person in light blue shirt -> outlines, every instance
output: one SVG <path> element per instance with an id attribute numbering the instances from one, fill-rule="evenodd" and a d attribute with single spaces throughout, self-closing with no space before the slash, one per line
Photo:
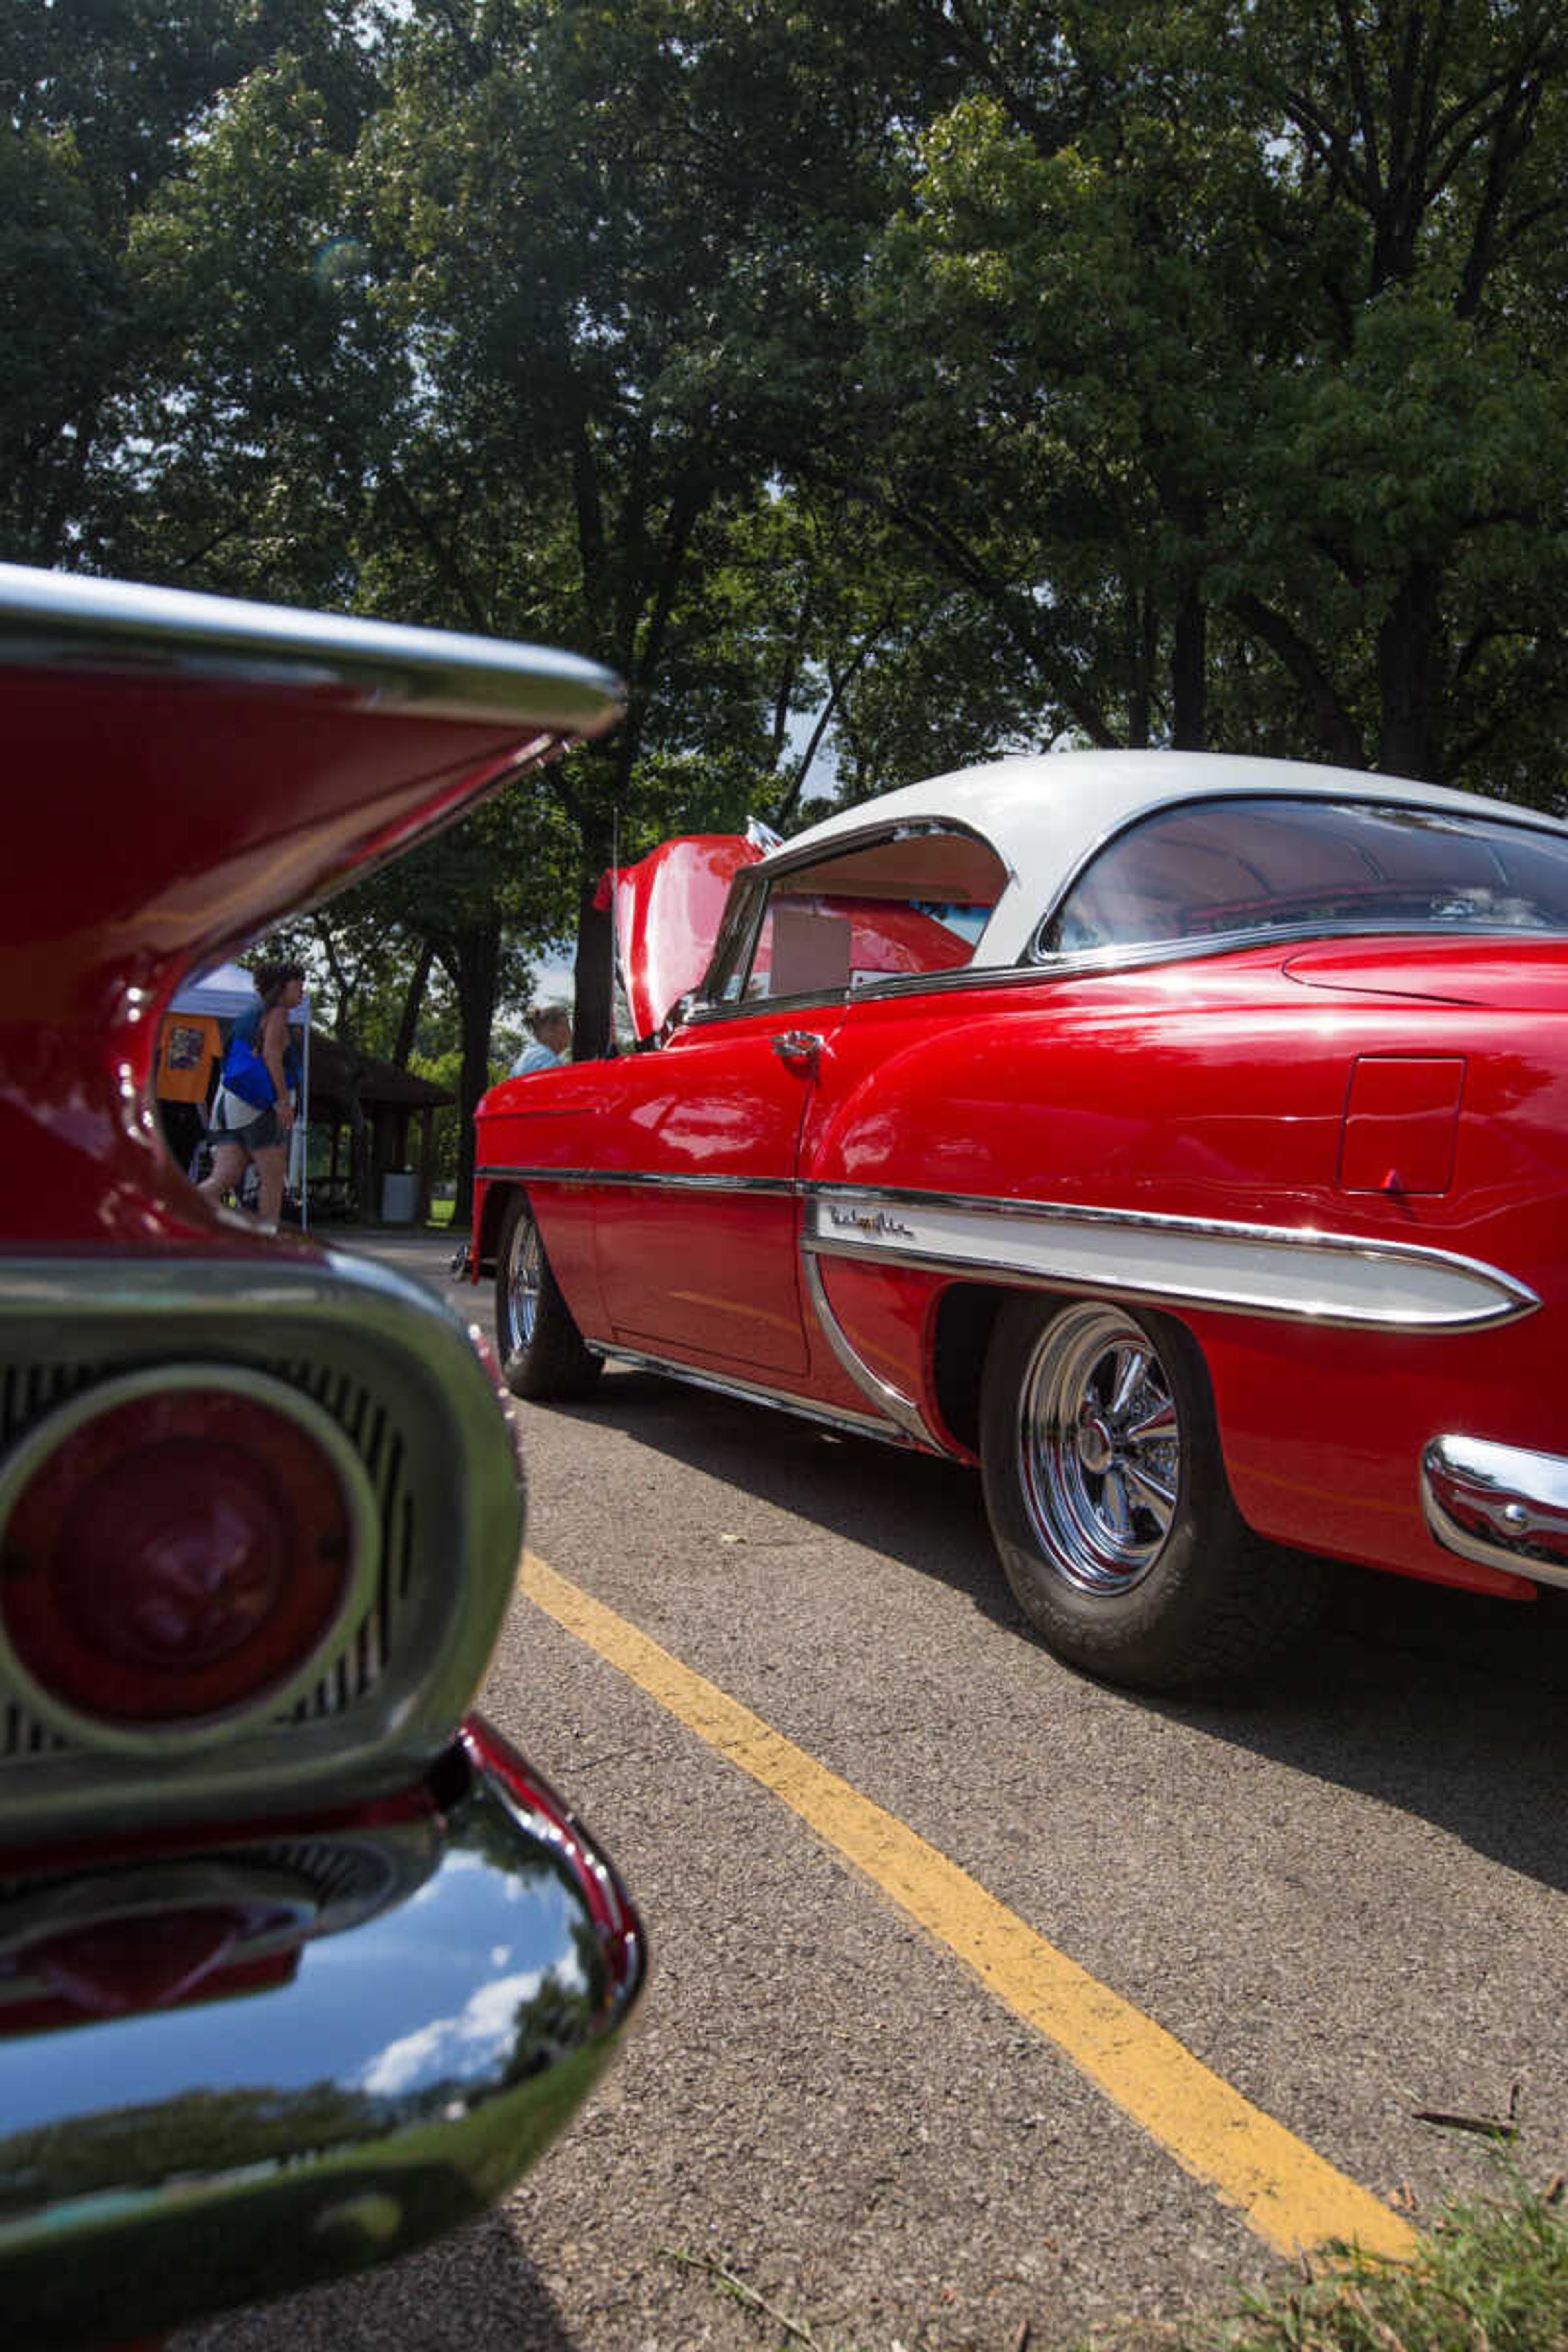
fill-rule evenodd
<path id="1" fill-rule="evenodd" d="M 572 1036 L 572 1022 L 569 1009 L 563 1005 L 557 1004 L 533 1010 L 527 1018 L 535 1041 L 521 1052 L 511 1066 L 510 1076 L 528 1075 L 565 1063 L 569 1059 Z"/>

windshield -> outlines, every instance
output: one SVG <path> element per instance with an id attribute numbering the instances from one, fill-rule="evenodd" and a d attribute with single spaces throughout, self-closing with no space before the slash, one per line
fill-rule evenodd
<path id="1" fill-rule="evenodd" d="M 1467 814 L 1390 804 L 1239 797 L 1167 808 L 1115 837 L 1090 861 L 1037 936 L 1036 954 L 1067 954 L 1291 929 L 1568 931 L 1568 836 Z"/>

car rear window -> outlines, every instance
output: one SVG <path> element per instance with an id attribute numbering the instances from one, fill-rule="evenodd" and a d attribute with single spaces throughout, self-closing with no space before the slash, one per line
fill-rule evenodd
<path id="1" fill-rule="evenodd" d="M 1037 954 L 1064 954 L 1292 929 L 1568 931 L 1568 839 L 1502 821 L 1398 804 L 1239 797 L 1170 807 L 1139 823 L 1106 845 L 1082 872 L 1037 936 Z"/>

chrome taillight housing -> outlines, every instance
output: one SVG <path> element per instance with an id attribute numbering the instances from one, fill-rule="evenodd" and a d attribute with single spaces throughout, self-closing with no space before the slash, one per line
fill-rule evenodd
<path id="1" fill-rule="evenodd" d="M 184 1362 L 140 1370 L 94 1386 L 36 1424 L 0 1471 L 0 1673 L 55 1728 L 126 1749 L 210 1743 L 286 1707 L 317 1683 L 358 1623 L 375 1580 L 381 1539 L 374 1496 L 362 1461 L 324 1411 L 273 1376 L 226 1364 Z"/>
<path id="2" fill-rule="evenodd" d="M 260 1255 L 68 1253 L 0 1264 L 0 1842 L 65 1839 L 173 1817 L 226 1819 L 378 1798 L 409 1786 L 441 1755 L 473 1701 L 514 1589 L 523 1499 L 511 1432 L 487 1368 L 457 1317 L 427 1289 L 363 1258 L 273 1243 Z"/>

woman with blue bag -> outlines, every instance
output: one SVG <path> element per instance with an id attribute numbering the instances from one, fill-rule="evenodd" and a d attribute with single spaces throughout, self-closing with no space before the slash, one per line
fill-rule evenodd
<path id="1" fill-rule="evenodd" d="M 237 1018 L 229 1037 L 209 1123 L 209 1139 L 214 1148 L 213 1170 L 197 1189 L 215 1202 L 239 1189 L 247 1161 L 256 1165 L 258 1184 L 258 1214 L 264 1228 L 275 1230 L 283 1199 L 287 1139 L 295 1117 L 289 1092 L 300 1079 L 299 1052 L 289 1034 L 289 1013 L 303 1001 L 305 973 L 298 963 L 263 963 L 254 970 L 258 1001 Z"/>

